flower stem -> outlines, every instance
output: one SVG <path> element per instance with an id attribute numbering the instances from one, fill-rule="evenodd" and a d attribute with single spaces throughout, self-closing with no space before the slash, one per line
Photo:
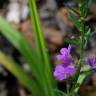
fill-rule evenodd
<path id="1" fill-rule="evenodd" d="M 69 86 L 70 88 L 69 83 L 70 82 L 66 82 L 66 86 L 67 92 L 67 96 L 69 96 L 70 91 L 69 93 Z"/>
<path id="2" fill-rule="evenodd" d="M 77 72 L 75 80 L 73 86 L 71 90 L 71 93 L 69 94 L 77 93 L 81 84 L 83 83 L 81 81 L 80 83 L 77 91 L 75 93 L 75 89 L 76 89 L 78 84 L 78 80 L 80 76 L 81 64 L 83 58 L 84 52 L 84 43 L 85 45 L 84 37 L 86 30 L 85 19 L 87 15 L 88 10 L 86 8 L 85 1 L 81 0 L 78 0 L 80 12 L 80 18 L 78 22 L 80 23 L 80 29 L 79 29 L 81 33 L 80 42 L 80 46 L 81 44 L 80 49 L 80 58 L 78 62 L 78 72 Z M 82 80 L 84 80 L 83 78 Z"/>

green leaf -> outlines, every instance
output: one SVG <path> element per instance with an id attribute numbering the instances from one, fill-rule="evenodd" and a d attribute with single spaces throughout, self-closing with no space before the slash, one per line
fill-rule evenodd
<path id="1" fill-rule="evenodd" d="M 91 29 L 89 27 L 88 31 L 84 34 L 85 45 L 84 43 L 84 48 L 85 50 L 88 44 L 88 42 L 91 36 Z"/>
<path id="2" fill-rule="evenodd" d="M 41 93 L 47 96 L 51 93 L 51 94 L 55 94 L 53 90 L 53 87 L 55 86 L 51 85 L 52 84 L 50 75 L 46 72 L 49 72 L 45 69 L 48 68 L 52 67 L 51 66 L 47 67 L 48 65 L 46 67 L 44 66 L 44 62 L 41 60 L 40 55 L 37 54 L 37 53 L 32 47 L 29 43 L 23 36 L 22 34 L 13 27 L 7 22 L 3 19 L 4 18 L 0 16 L 0 23 L 1 21 L 0 26 L 0 32 L 15 46 L 22 55 L 23 57 L 24 55 L 25 60 L 32 70 L 32 72 L 35 77 L 35 78 L 37 81 L 38 88 L 42 89 Z M 46 77 L 47 74 L 47 79 Z M 49 68 L 48 70 L 50 70 Z"/>
<path id="3" fill-rule="evenodd" d="M 29 43 L 19 31 L 18 31 L 7 22 L 3 19 L 4 18 L 0 16 L 0 31 L 14 46 L 15 47 L 16 47 L 20 53 L 21 53 L 25 60 L 32 70 L 33 76 L 34 74 L 36 81 L 37 79 L 38 85 L 39 86 L 37 87 L 42 88 L 43 92 L 41 93 L 44 93 L 47 86 L 45 82 L 46 82 L 45 75 L 43 67 L 42 63 L 43 65 L 43 63 L 39 57 L 37 53 L 32 47 Z"/>
<path id="4" fill-rule="evenodd" d="M 80 41 L 74 38 L 75 39 L 71 38 L 73 39 L 65 38 L 64 42 L 66 42 L 70 44 L 77 45 L 75 46 L 80 46 Z"/>
<path id="5" fill-rule="evenodd" d="M 34 35 L 36 40 L 36 44 L 37 46 L 38 52 L 43 62 L 43 66 L 44 66 L 43 72 L 45 73 L 45 77 L 46 81 L 45 80 L 47 87 L 46 85 L 47 88 L 46 93 L 47 91 L 49 95 L 51 96 L 55 96 L 58 95 L 54 93 L 53 88 L 56 87 L 55 82 L 55 80 L 53 79 L 51 67 L 49 57 L 48 59 L 48 55 L 47 51 L 48 53 L 46 46 L 44 36 L 44 34 L 42 30 L 42 26 L 40 25 L 42 25 L 40 21 L 40 18 L 38 13 L 39 13 L 37 9 L 36 2 L 36 0 L 29 0 L 30 15 L 32 20 L 32 24 L 34 31 Z"/>
<path id="6" fill-rule="evenodd" d="M 66 96 L 67 96 L 67 94 L 60 90 L 57 89 L 53 90 L 57 93 L 62 94 L 59 96 L 63 96 L 61 95 Z"/>
<path id="7" fill-rule="evenodd" d="M 73 92 L 72 95 L 69 96 L 78 96 L 78 93 Z"/>
<path id="8" fill-rule="evenodd" d="M 77 93 L 80 87 L 87 75 L 83 74 L 79 76 L 77 83 L 79 86 L 75 88 L 74 92 Z"/>
<path id="9" fill-rule="evenodd" d="M 79 31 L 80 29 L 80 23 L 78 22 L 78 18 L 74 13 L 70 12 L 69 13 L 69 14 L 74 24 Z"/>
<path id="10" fill-rule="evenodd" d="M 78 4 L 82 4 L 83 0 L 77 0 Z"/>
<path id="11" fill-rule="evenodd" d="M 88 64 L 85 63 L 85 65 L 83 62 L 82 66 L 84 67 L 81 68 L 81 72 L 87 71 L 86 72 L 92 69 L 91 68 Z"/>
<path id="12" fill-rule="evenodd" d="M 13 61 L 11 57 L 5 55 L 4 53 L 0 52 L 0 64 L 2 65 L 7 69 L 15 76 L 17 77 L 17 78 L 20 82 L 22 84 L 34 95 L 32 96 L 40 96 L 40 90 L 37 85 L 35 80 L 32 79 L 19 65 L 20 64 L 17 64 Z"/>
<path id="13" fill-rule="evenodd" d="M 79 85 L 75 88 L 74 92 L 77 93 L 81 85 L 87 76 L 91 74 L 91 73 L 95 71 L 92 71 L 90 66 L 88 65 L 84 65 L 84 67 L 83 65 L 79 76 L 77 81 L 77 85 Z M 85 73 L 86 74 L 81 74 L 84 73 Z M 84 64 L 83 61 L 82 63 Z M 85 71 L 86 72 L 84 72 L 84 71 Z"/>
<path id="14" fill-rule="evenodd" d="M 96 27 L 93 32 L 89 35 L 91 35 L 91 37 L 95 37 L 96 35 Z"/>
<path id="15" fill-rule="evenodd" d="M 31 45 L 29 43 L 23 36 L 24 35 L 20 35 L 22 34 L 18 31 L 7 22 L 0 16 L 0 33 L 1 33 L 12 43 L 14 47 L 18 49 L 20 53 L 24 56 L 25 60 L 27 61 L 29 65 L 32 69 L 32 70 L 35 75 L 39 75 L 40 73 L 40 68 L 38 68 L 42 65 L 39 65 L 40 63 L 39 64 L 40 60 L 41 59 L 39 59 L 37 54 L 33 49 Z"/>

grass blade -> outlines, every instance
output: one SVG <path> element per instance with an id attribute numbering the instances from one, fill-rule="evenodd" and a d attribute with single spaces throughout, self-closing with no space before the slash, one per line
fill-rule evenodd
<path id="1" fill-rule="evenodd" d="M 51 92 L 47 90 L 50 90 L 50 88 L 52 93 L 53 91 L 53 87 L 52 87 L 51 88 L 47 86 L 53 86 L 51 84 L 53 83 L 46 83 L 46 81 L 50 81 L 51 77 L 50 76 L 47 72 L 48 72 L 43 65 L 43 63 L 41 59 L 39 57 L 35 50 L 34 51 L 32 47 L 27 40 L 22 36 L 22 34 L 13 27 L 7 22 L 2 18 L 4 17 L 0 17 L 0 23 L 1 21 L 0 26 L 0 32 L 12 43 L 14 47 L 16 47 L 21 54 L 22 54 L 32 70 L 33 73 L 35 77 L 38 82 L 38 88 L 42 89 L 41 93 L 45 96 L 49 96 L 51 95 L 47 95 Z M 47 79 L 46 77 L 47 74 Z"/>
<path id="2" fill-rule="evenodd" d="M 27 62 L 32 70 L 33 73 L 35 77 L 39 84 L 38 87 L 42 88 L 42 90 L 46 90 L 43 88 L 47 88 L 46 87 L 45 81 L 44 74 L 42 67 L 42 62 L 39 57 L 38 55 L 26 39 L 21 35 L 19 31 L 18 31 L 7 22 L 2 18 L 4 17 L 0 17 L 0 23 L 1 21 L 0 26 L 0 32 L 14 45 L 24 57 Z M 44 84 L 45 87 L 43 87 Z"/>
<path id="3" fill-rule="evenodd" d="M 37 12 L 36 0 L 29 0 L 29 6 L 31 15 L 30 13 L 32 21 L 32 23 L 34 30 L 34 34 L 35 36 L 38 49 L 38 51 L 42 60 L 44 63 L 43 67 L 44 65 L 44 72 L 46 77 L 45 77 L 48 89 L 47 87 L 47 91 L 49 91 L 50 96 L 56 96 L 54 93 L 53 89 L 54 85 L 54 81 L 55 82 L 53 79 L 52 72 L 49 60 L 48 55 L 46 48 L 46 46 L 44 36 L 41 25 L 39 17 L 38 10 Z"/>
<path id="4" fill-rule="evenodd" d="M 40 92 L 36 83 L 23 69 L 18 65 L 20 64 L 17 64 L 9 57 L 4 54 L 5 53 L 0 52 L 0 64 L 1 64 L 13 74 L 17 77 L 21 84 L 25 86 L 33 95 L 34 96 L 40 96 L 40 93 L 38 92 Z"/>

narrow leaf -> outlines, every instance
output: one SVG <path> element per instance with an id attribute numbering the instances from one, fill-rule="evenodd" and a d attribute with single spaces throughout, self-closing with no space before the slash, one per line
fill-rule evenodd
<path id="1" fill-rule="evenodd" d="M 46 86 L 47 88 L 46 93 L 47 91 L 50 96 L 55 96 L 53 89 L 53 88 L 55 84 L 54 83 L 55 81 L 53 79 L 52 72 L 49 59 L 48 56 L 48 54 L 46 50 L 47 50 L 46 47 L 44 36 L 41 25 L 39 16 L 36 4 L 36 0 L 29 0 L 29 4 L 30 12 L 32 14 L 30 14 L 32 21 L 32 23 L 34 30 L 35 37 L 37 45 L 38 51 L 39 54 L 43 62 L 45 77 L 46 81 L 44 82 L 46 82 Z"/>
<path id="2" fill-rule="evenodd" d="M 69 14 L 74 24 L 79 31 L 80 29 L 80 23 L 78 22 L 78 18 L 77 17 L 74 13 L 70 12 L 69 13 Z"/>
<path id="3" fill-rule="evenodd" d="M 32 72 L 34 75 L 36 79 L 39 83 L 39 84 L 43 85 L 44 79 L 44 73 L 42 69 L 42 62 L 39 57 L 38 55 L 29 43 L 23 36 L 22 34 L 13 27 L 7 22 L 2 18 L 4 17 L 0 17 L 0 33 L 2 33 L 14 46 L 14 48 L 15 46 L 18 50 L 22 55 L 22 57 L 23 55 L 25 59 L 29 65 L 32 70 Z"/>
<path id="4" fill-rule="evenodd" d="M 2 65 L 7 69 L 15 76 L 17 77 L 21 84 L 23 84 L 33 95 L 34 96 L 40 96 L 39 93 L 40 95 L 39 91 L 40 92 L 36 83 L 35 80 L 32 79 L 19 65 L 20 64 L 16 64 L 11 58 L 11 57 L 5 55 L 4 53 L 0 52 L 0 64 Z"/>

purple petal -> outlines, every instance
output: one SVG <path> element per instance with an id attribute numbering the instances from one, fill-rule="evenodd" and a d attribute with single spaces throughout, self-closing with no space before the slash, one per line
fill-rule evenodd
<path id="1" fill-rule="evenodd" d="M 73 76 L 74 76 L 74 74 L 77 69 L 78 68 L 74 65 L 75 66 L 69 66 L 66 70 L 68 75 Z"/>
<path id="2" fill-rule="evenodd" d="M 66 77 L 64 73 L 64 69 L 65 70 L 63 66 L 62 65 L 63 64 L 57 65 L 54 72 L 54 75 L 58 81 L 59 79 L 60 81 L 65 79 Z"/>
<path id="3" fill-rule="evenodd" d="M 56 78 L 56 79 L 60 81 L 67 79 L 67 75 L 66 74 L 62 74 L 60 75 Z"/>
<path id="4" fill-rule="evenodd" d="M 60 64 L 55 67 L 54 76 L 56 76 L 62 73 L 63 71 L 64 73 L 64 66 L 63 68 L 62 64 Z"/>
<path id="5" fill-rule="evenodd" d="M 68 53 L 68 52 L 67 48 L 62 48 L 60 51 L 61 54 L 63 55 L 67 55 Z"/>
<path id="6" fill-rule="evenodd" d="M 61 81 L 62 80 L 68 79 L 66 78 L 69 76 L 74 76 L 74 74 L 77 69 L 75 65 L 66 67 L 63 66 L 63 64 L 60 64 L 55 67 L 54 75 L 56 78 L 56 79 Z"/>
<path id="7" fill-rule="evenodd" d="M 62 55 L 58 55 L 55 57 L 59 60 L 61 60 L 65 57 Z"/>
<path id="8" fill-rule="evenodd" d="M 96 56 L 95 55 L 92 57 L 86 57 L 85 60 L 92 68 L 96 69 Z"/>
<path id="9" fill-rule="evenodd" d="M 65 59 L 63 63 L 62 63 L 64 67 L 66 67 L 72 64 L 73 62 L 72 58 L 66 58 L 66 61 Z"/>
<path id="10" fill-rule="evenodd" d="M 69 54 L 70 53 L 72 48 L 72 47 L 69 43 L 68 50 Z"/>

